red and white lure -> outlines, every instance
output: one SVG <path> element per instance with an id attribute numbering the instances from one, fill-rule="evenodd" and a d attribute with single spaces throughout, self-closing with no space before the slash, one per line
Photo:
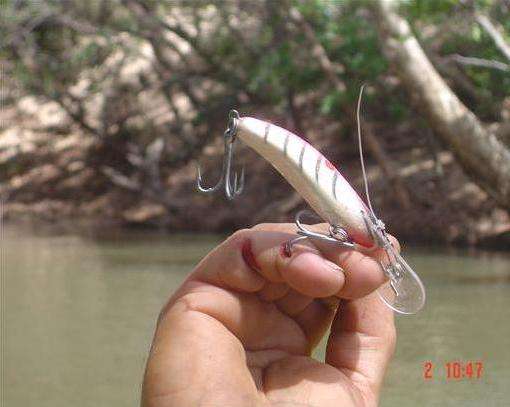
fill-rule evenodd
<path id="1" fill-rule="evenodd" d="M 339 171 L 321 153 L 300 137 L 278 126 L 250 117 L 242 117 L 234 110 L 229 113 L 229 123 L 224 135 L 225 153 L 221 178 L 217 185 L 211 188 L 202 187 L 200 169 L 198 173 L 197 186 L 201 192 L 213 192 L 224 186 L 227 197 L 231 200 L 241 192 L 244 182 L 244 169 L 240 177 L 236 174 L 232 175 L 233 153 L 234 141 L 238 137 L 274 166 L 330 227 L 328 235 L 311 231 L 304 227 L 300 219 L 303 213 L 299 213 L 296 218 L 299 236 L 288 243 L 289 250 L 295 242 L 306 238 L 320 240 L 365 252 L 375 248 L 383 248 L 387 255 L 387 261 L 379 262 L 389 282 L 378 290 L 381 298 L 391 309 L 403 314 L 414 314 L 422 308 L 425 302 L 425 289 L 418 276 L 402 257 L 395 251 L 386 234 L 384 223 L 374 215 L 367 192 L 368 207 Z M 364 173 L 364 165 L 362 160 L 362 168 Z M 360 156 L 362 154 L 360 141 Z"/>

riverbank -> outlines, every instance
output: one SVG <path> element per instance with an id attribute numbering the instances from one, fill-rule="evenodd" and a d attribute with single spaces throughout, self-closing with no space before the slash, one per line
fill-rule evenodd
<path id="1" fill-rule="evenodd" d="M 11 223 L 24 222 L 90 229 L 119 228 L 137 228 L 161 230 L 171 233 L 187 231 L 213 233 L 222 232 L 226 233 L 262 222 L 292 222 L 294 215 L 306 205 L 286 182 L 266 163 L 245 147 L 238 148 L 240 159 L 248 169 L 245 193 L 233 202 L 226 201 L 221 193 L 205 197 L 195 190 L 196 160 L 191 160 L 184 166 L 173 168 L 162 160 L 156 161 L 158 176 L 156 180 L 149 177 L 150 171 L 140 171 L 125 161 L 129 144 L 106 145 L 98 138 L 85 133 L 70 120 L 58 105 L 41 101 L 31 97 L 24 97 L 15 106 L 3 109 L 0 142 L 0 194 L 4 199 L 3 212 L 4 220 Z M 416 244 L 427 244 L 508 248 L 510 240 L 510 219 L 506 212 L 497 208 L 491 199 L 465 176 L 447 151 L 430 149 L 420 136 L 403 127 L 396 129 L 392 137 L 382 134 L 381 138 L 396 142 L 387 144 L 386 148 L 410 197 L 410 205 L 404 209 L 394 194 L 391 181 L 382 176 L 378 166 L 367 155 L 368 173 L 372 197 L 377 214 L 386 222 L 388 230 L 404 241 Z M 358 191 L 362 191 L 359 164 L 355 144 L 344 131 L 330 123 L 310 123 L 309 128 L 323 128 L 322 132 L 309 132 L 308 139 L 335 162 L 340 170 Z M 223 149 L 219 136 L 217 142 L 206 148 L 202 159 L 207 183 L 217 179 Z M 413 148 L 404 148 L 395 141 L 412 137 Z M 147 158 L 156 147 L 152 142 L 142 156 Z M 144 188 L 155 183 L 156 188 Z"/>

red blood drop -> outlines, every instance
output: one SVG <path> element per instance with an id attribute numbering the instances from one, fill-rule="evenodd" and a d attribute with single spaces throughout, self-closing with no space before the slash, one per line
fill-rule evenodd
<path id="1" fill-rule="evenodd" d="M 292 255 L 289 245 L 288 246 L 287 242 L 285 242 L 280 245 L 280 255 L 283 257 L 290 258 Z"/>
<path id="2" fill-rule="evenodd" d="M 252 243 L 250 239 L 247 239 L 243 242 L 241 250 L 242 256 L 247 265 L 252 269 L 256 271 L 260 270 L 260 268 L 256 260 L 252 250 Z"/>

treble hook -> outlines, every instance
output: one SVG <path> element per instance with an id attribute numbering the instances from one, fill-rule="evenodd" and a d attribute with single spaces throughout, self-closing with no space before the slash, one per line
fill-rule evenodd
<path id="1" fill-rule="evenodd" d="M 204 187 L 202 184 L 202 176 L 200 166 L 197 167 L 197 187 L 200 192 L 207 193 L 211 193 L 216 191 L 224 185 L 225 187 L 225 193 L 228 199 L 231 200 L 241 193 L 244 187 L 245 172 L 243 167 L 241 171 L 241 176 L 239 177 L 237 172 L 232 175 L 231 173 L 233 165 L 234 145 L 236 139 L 237 125 L 240 117 L 238 112 L 232 109 L 229 113 L 229 120 L 227 128 L 224 133 L 224 153 L 221 177 L 215 186 L 211 187 Z"/>
<path id="2" fill-rule="evenodd" d="M 307 210 L 300 210 L 295 217 L 295 224 L 298 230 L 297 231 L 298 236 L 290 240 L 285 243 L 285 252 L 291 255 L 293 246 L 300 241 L 307 239 L 321 241 L 348 248 L 357 248 L 357 245 L 349 238 L 347 231 L 338 225 L 329 225 L 329 233 L 327 234 L 312 231 L 304 226 L 302 222 L 302 219 L 305 214 L 316 216 L 315 214 Z"/>

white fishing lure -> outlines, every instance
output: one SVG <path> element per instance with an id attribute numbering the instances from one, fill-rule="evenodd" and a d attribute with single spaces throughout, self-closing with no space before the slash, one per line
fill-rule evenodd
<path id="1" fill-rule="evenodd" d="M 323 155 L 303 139 L 285 129 L 264 121 L 249 117 L 239 117 L 237 112 L 231 111 L 229 127 L 225 133 L 225 156 L 221 181 L 214 188 L 202 188 L 200 171 L 198 177 L 198 188 L 204 192 L 214 191 L 225 185 L 226 195 L 231 199 L 240 193 L 244 180 L 244 171 L 239 182 L 237 174 L 231 179 L 231 172 L 233 152 L 233 143 L 237 137 L 253 149 L 276 168 L 282 175 L 309 204 L 323 220 L 331 225 L 329 236 L 309 231 L 300 223 L 298 215 L 296 222 L 301 236 L 293 241 L 305 238 L 318 239 L 363 251 L 367 251 L 374 248 L 383 248 L 386 252 L 388 260 L 380 263 L 389 281 L 378 291 L 384 302 L 395 311 L 405 314 L 414 314 L 423 307 L 425 300 L 425 292 L 424 287 L 418 276 L 392 246 L 385 232 L 384 225 L 339 172 Z"/>

